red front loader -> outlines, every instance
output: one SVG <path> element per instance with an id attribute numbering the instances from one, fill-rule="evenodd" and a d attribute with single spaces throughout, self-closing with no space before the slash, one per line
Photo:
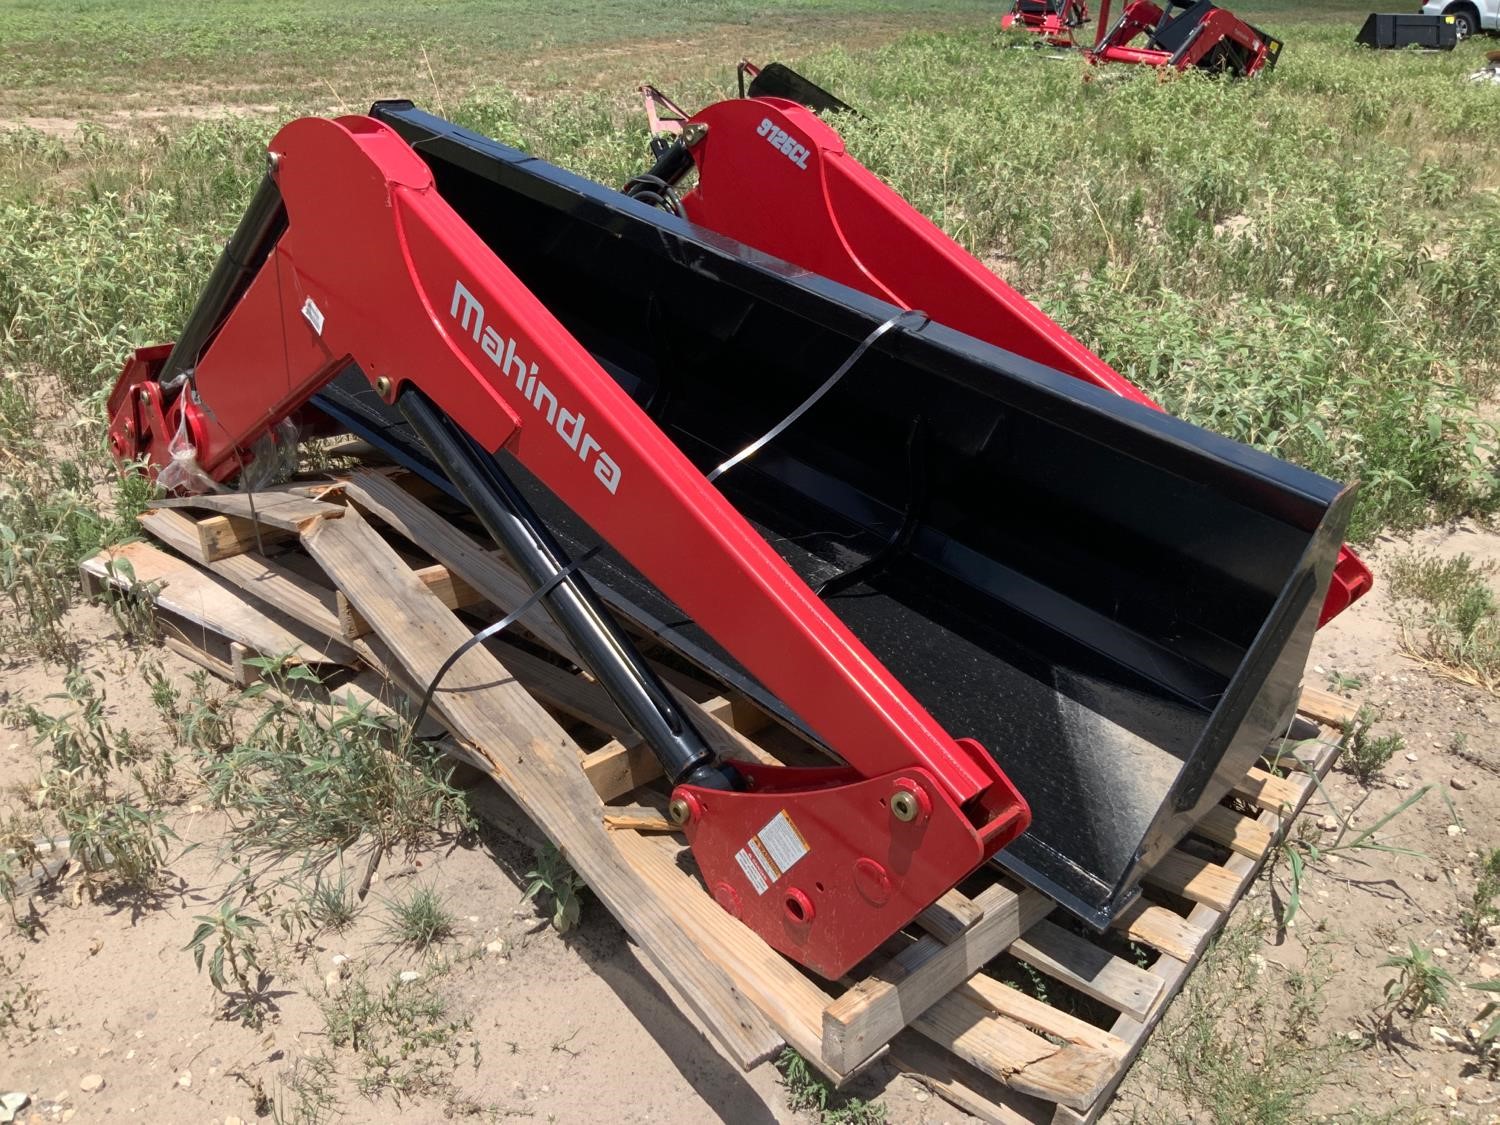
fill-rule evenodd
<path id="1" fill-rule="evenodd" d="M 283 423 L 355 432 L 466 503 L 538 594 L 589 670 L 658 759 L 708 892 L 774 947 L 830 979 L 845 974 L 978 865 L 996 859 L 1099 927 L 1133 902 L 1139 879 L 1288 726 L 1312 634 L 1328 597 L 1353 490 L 1167 416 L 935 229 L 844 152 L 836 134 L 799 103 L 754 92 L 695 114 L 627 193 L 613 191 L 396 101 L 365 115 L 292 121 L 270 143 L 267 175 L 176 345 L 138 349 L 109 399 L 111 443 L 121 460 L 143 458 L 178 484 L 231 487 L 266 458 Z M 716 756 L 638 651 L 631 632 L 650 634 L 827 750 L 827 767 L 772 767 Z M 698 186 L 679 196 L 682 173 L 697 162 Z"/>

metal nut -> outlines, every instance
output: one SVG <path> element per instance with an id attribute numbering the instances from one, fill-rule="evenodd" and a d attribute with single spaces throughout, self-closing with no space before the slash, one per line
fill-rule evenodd
<path id="1" fill-rule="evenodd" d="M 679 827 L 686 825 L 691 817 L 691 807 L 685 798 L 674 798 L 668 805 L 668 816 L 672 823 Z"/>
<path id="2" fill-rule="evenodd" d="M 898 789 L 890 798 L 889 805 L 892 815 L 901 822 L 910 822 L 916 819 L 920 811 L 918 800 L 912 792 L 906 789 Z"/>
<path id="3" fill-rule="evenodd" d="M 376 379 L 374 386 L 377 394 L 383 399 L 389 399 L 392 384 L 388 376 L 381 376 Z"/>

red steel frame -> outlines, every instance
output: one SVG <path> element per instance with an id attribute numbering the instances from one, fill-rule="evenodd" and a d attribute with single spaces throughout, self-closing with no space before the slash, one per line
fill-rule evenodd
<path id="1" fill-rule="evenodd" d="M 811 770 L 744 766 L 754 785 L 749 793 L 676 788 L 693 815 L 686 829 L 702 873 L 718 900 L 780 951 L 836 979 L 1023 830 L 1031 817 L 1025 802 L 981 746 L 947 734 L 786 564 L 442 198 L 426 165 L 393 130 L 369 117 L 295 120 L 271 141 L 274 175 L 286 208 L 288 227 L 198 362 L 189 385 L 164 412 L 158 375 L 168 349 L 143 348 L 131 358 L 109 402 L 115 455 L 168 464 L 168 443 L 184 416 L 203 470 L 221 482 L 238 473 L 246 448 L 354 361 L 388 402 L 415 385 L 487 450 L 507 449 L 823 738 L 848 767 Z"/>
<path id="2" fill-rule="evenodd" d="M 1244 76 L 1252 76 L 1264 67 L 1269 56 L 1270 44 L 1252 27 L 1227 10 L 1218 8 L 1208 14 L 1181 50 L 1176 53 L 1152 48 L 1130 46 L 1133 40 L 1154 30 L 1162 19 L 1163 9 L 1151 0 L 1133 0 L 1125 5 L 1120 21 L 1111 28 L 1109 20 L 1113 0 L 1102 0 L 1095 44 L 1087 53 L 1090 62 L 1119 62 L 1187 70 L 1195 66 L 1222 41 L 1229 40 L 1244 47 L 1249 57 Z"/>
<path id="3" fill-rule="evenodd" d="M 681 198 L 686 215 L 699 224 L 903 308 L 919 308 L 939 322 L 1156 410 L 1161 407 L 967 252 L 847 152 L 839 134 L 819 116 L 797 102 L 773 97 L 727 99 L 689 116 L 652 87 L 643 87 L 652 129 L 694 138 L 689 148 L 698 172 L 697 184 Z M 1341 551 L 1319 621 L 1323 625 L 1372 588 L 1372 573 L 1347 545 Z M 660 117 L 658 107 L 677 115 Z"/>
<path id="4" fill-rule="evenodd" d="M 1001 28 L 1007 30 L 1018 28 L 1042 36 L 1049 44 L 1059 47 L 1073 47 L 1073 30 L 1087 24 L 1090 18 L 1086 4 L 1081 0 L 1059 0 L 1055 10 L 1044 0 L 1016 0 L 1014 7 L 1002 17 Z"/>

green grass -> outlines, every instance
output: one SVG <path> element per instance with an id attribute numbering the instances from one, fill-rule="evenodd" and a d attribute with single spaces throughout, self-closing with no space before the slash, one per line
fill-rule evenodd
<path id="1" fill-rule="evenodd" d="M 1391 556 L 1382 567 L 1399 610 L 1403 627 L 1403 643 L 1411 654 L 1456 678 L 1494 690 L 1500 682 L 1500 601 L 1490 583 L 1494 567 L 1478 564 L 1466 553 L 1446 560 L 1421 552 Z"/>
<path id="2" fill-rule="evenodd" d="M 851 150 L 922 210 L 1167 407 L 1200 424 L 1364 488 L 1351 535 L 1357 540 L 1455 515 L 1488 515 L 1498 504 L 1490 460 L 1494 432 L 1480 415 L 1500 373 L 1500 305 L 1485 296 L 1500 270 L 1500 100 L 1461 77 L 1481 60 L 1481 42 L 1442 58 L 1354 48 L 1354 15 L 1304 20 L 1300 6 L 1246 9 L 1289 41 L 1279 69 L 1250 83 L 1178 78 L 1122 67 L 1090 72 L 1079 60 L 1005 47 L 991 26 L 909 35 L 885 47 L 808 52 L 790 60 L 866 112 L 863 120 L 840 122 Z M 174 336 L 261 169 L 260 153 L 274 118 L 203 123 L 158 134 L 96 128 L 64 143 L 26 131 L 0 132 L 0 355 L 13 380 L 44 371 L 83 412 L 78 444 L 97 467 L 99 403 L 129 347 Z M 609 184 L 642 167 L 645 130 L 627 78 L 604 90 L 555 89 L 535 99 L 512 70 L 499 67 L 440 89 L 445 111 L 458 120 Z M 225 36 L 281 42 L 306 12 L 343 30 L 342 58 L 377 64 L 385 41 L 421 42 L 437 20 L 428 9 L 369 17 L 366 7 L 266 6 L 230 32 L 195 8 L 169 18 L 165 5 L 126 10 L 101 3 L 68 8 L 69 18 L 107 31 L 126 21 L 130 40 L 179 19 L 207 32 L 173 49 L 214 53 Z M 516 32 L 461 5 L 443 14 L 444 33 L 503 53 Z M 323 102 L 311 33 L 287 49 L 304 82 L 282 87 L 288 114 Z M 49 45 L 33 33 L 38 9 L 11 4 L 0 19 L 18 32 L 6 49 L 11 63 Z M 690 106 L 730 92 L 728 60 L 673 89 Z M 538 22 L 529 34 L 571 42 L 606 33 L 593 14 L 574 29 Z M 24 390 L 13 387 L 0 404 L 17 428 L 34 428 Z M 14 508 L 34 526 L 24 495 L 0 493 L 0 526 Z M 646 78 L 656 64 L 647 50 L 631 72 Z M 630 34 L 629 8 L 608 34 Z M 151 97 L 148 76 L 135 75 L 132 89 Z M 841 9 L 825 5 L 812 14 L 834 22 Z M 440 92 L 405 84 L 419 100 Z"/>
<path id="3" fill-rule="evenodd" d="M 357 101 L 395 83 L 419 82 L 425 92 L 437 84 L 510 76 L 523 66 L 534 76 L 547 73 L 536 65 L 566 49 L 624 40 L 661 41 L 715 34 L 746 38 L 769 29 L 917 18 L 933 26 L 990 16 L 993 6 L 980 0 L 735 0 L 710 4 L 664 4 L 647 0 L 581 0 L 572 4 L 539 5 L 517 0 L 454 0 L 408 4 L 369 0 L 335 3 L 328 0 L 217 0 L 210 4 L 180 4 L 166 0 L 5 0 L 0 15 L 0 111 L 43 113 L 84 109 L 98 116 L 137 103 L 144 90 L 156 105 L 200 107 L 206 104 L 283 103 L 312 89 Z"/>

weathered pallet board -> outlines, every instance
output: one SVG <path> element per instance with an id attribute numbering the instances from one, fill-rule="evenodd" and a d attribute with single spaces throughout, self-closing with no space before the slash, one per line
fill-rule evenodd
<path id="1" fill-rule="evenodd" d="M 815 982 L 714 904 L 693 871 L 691 854 L 663 817 L 665 791 L 656 761 L 585 672 L 552 620 L 538 606 L 522 619 L 524 643 L 496 641 L 460 659 L 434 701 L 451 753 L 494 777 L 515 799 L 486 796 L 484 816 L 514 816 L 518 804 L 567 855 L 733 1059 L 746 1065 L 786 1042 L 838 1082 L 887 1055 L 955 1105 L 988 1120 L 1082 1122 L 1097 1119 L 1167 1006 L 1337 754 L 1336 731 L 1355 714 L 1356 704 L 1309 688 L 1302 714 L 1320 724 L 1320 738 L 1253 770 L 1147 878 L 1143 895 L 1103 937 L 1082 931 L 1043 896 L 988 867 L 923 913 L 851 979 L 832 986 Z M 339 481 L 256 497 L 258 526 L 231 526 L 233 544 L 217 521 L 244 521 L 242 502 L 215 498 L 202 519 L 165 505 L 142 518 L 147 532 L 182 555 L 173 566 L 216 583 L 214 597 L 280 622 L 351 668 L 371 668 L 349 686 L 354 698 L 389 711 L 396 696 L 416 694 L 438 662 L 471 633 L 454 610 L 492 621 L 525 601 L 529 590 L 505 559 L 432 510 L 394 474 L 363 471 Z M 807 762 L 817 753 L 748 702 L 693 671 L 661 666 L 671 688 L 722 754 Z M 234 675 L 234 651 L 263 651 L 233 613 L 220 613 L 219 672 Z M 1001 982 L 1020 965 L 1055 982 L 1048 993 L 1072 997 L 1073 1012 Z M 388 543 L 390 534 L 432 561 L 409 565 Z M 540 751 L 541 765 L 516 771 Z"/>
<path id="2" fill-rule="evenodd" d="M 304 664 L 347 663 L 353 658 L 352 650 L 275 610 L 261 610 L 244 602 L 229 584 L 199 568 L 141 541 L 99 553 L 82 564 L 86 582 L 94 589 L 109 586 L 122 591 L 147 591 L 156 605 L 210 633 L 225 637 L 262 656 L 287 658 Z M 192 644 L 192 635 L 180 639 Z"/>

